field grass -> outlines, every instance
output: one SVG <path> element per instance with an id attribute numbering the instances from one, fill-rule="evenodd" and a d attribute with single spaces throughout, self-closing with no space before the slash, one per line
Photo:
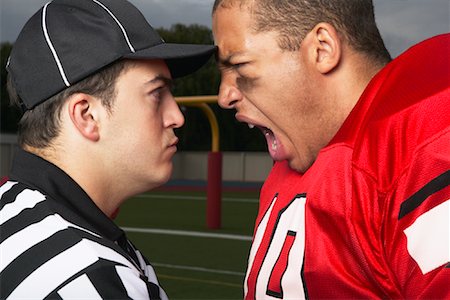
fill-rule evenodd
<path id="1" fill-rule="evenodd" d="M 152 262 L 161 284 L 167 293 L 170 299 L 243 299 L 243 284 L 253 228 L 258 206 L 258 191 L 232 192 L 224 192 L 222 196 L 222 225 L 220 229 L 214 230 L 208 230 L 206 224 L 206 197 L 205 192 L 197 191 L 157 191 L 141 195 L 130 200 L 124 204 L 116 221 L 126 231 L 129 238 L 145 255 Z"/>

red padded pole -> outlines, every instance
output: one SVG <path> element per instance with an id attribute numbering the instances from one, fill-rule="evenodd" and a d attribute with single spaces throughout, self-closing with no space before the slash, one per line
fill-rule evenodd
<path id="1" fill-rule="evenodd" d="M 219 229 L 221 226 L 221 205 L 222 183 L 222 152 L 208 152 L 208 171 L 207 194 L 207 206 L 206 210 L 207 214 L 207 225 L 208 229 Z"/>

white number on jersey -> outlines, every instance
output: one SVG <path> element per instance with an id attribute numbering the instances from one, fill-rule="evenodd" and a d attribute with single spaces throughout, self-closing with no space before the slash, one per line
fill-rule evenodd
<path id="1" fill-rule="evenodd" d="M 252 266 L 255 261 L 255 255 L 257 254 L 262 257 L 263 262 L 257 276 L 255 299 L 305 299 L 304 287 L 301 275 L 302 271 L 305 243 L 305 214 L 306 194 L 297 195 L 297 196 L 284 207 L 278 211 L 272 211 L 278 199 L 275 196 L 270 206 L 257 228 L 250 253 L 249 264 L 245 281 L 245 294 L 248 295 L 248 289 L 253 287 L 248 287 L 248 277 Z M 271 237 L 266 253 L 258 252 L 262 242 L 263 237 L 263 236 L 270 233 Z M 273 228 L 268 227 L 270 216 L 275 213 L 278 214 L 276 221 Z"/>

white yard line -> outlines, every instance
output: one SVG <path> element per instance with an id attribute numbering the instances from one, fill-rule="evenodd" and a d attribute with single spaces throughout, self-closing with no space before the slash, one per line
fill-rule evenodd
<path id="1" fill-rule="evenodd" d="M 182 199 L 191 200 L 206 200 L 206 196 L 193 196 L 175 195 L 171 195 L 151 194 L 143 194 L 136 196 L 136 198 L 165 199 L 178 200 Z M 222 200 L 226 202 L 230 202 L 251 203 L 258 203 L 258 199 L 252 198 L 241 198 L 227 197 L 223 197 Z"/>
<path id="2" fill-rule="evenodd" d="M 245 274 L 246 273 L 224 270 L 210 269 L 206 268 L 190 266 L 172 265 L 173 264 L 156 263 L 152 262 L 151 265 L 155 267 L 160 267 L 174 269 L 186 270 L 204 272 L 212 273 L 229 275 L 240 276 L 244 276 Z"/>
<path id="3" fill-rule="evenodd" d="M 174 230 L 165 229 L 147 228 L 120 227 L 125 231 L 130 232 L 146 233 L 155 234 L 175 235 L 184 236 L 189 236 L 198 237 L 211 238 L 226 239 L 235 240 L 252 241 L 252 236 L 236 235 L 230 234 L 212 233 L 192 231 Z"/>

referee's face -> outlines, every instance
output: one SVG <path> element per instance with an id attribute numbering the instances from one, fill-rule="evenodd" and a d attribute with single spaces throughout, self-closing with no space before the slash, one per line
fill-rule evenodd
<path id="1" fill-rule="evenodd" d="M 113 162 L 112 168 L 124 190 L 129 190 L 130 195 L 149 190 L 166 182 L 170 177 L 172 170 L 172 159 L 177 149 L 178 138 L 175 136 L 174 129 L 180 127 L 184 124 L 184 118 L 170 90 L 172 81 L 171 76 L 166 64 L 163 60 L 138 61 L 131 67 L 126 69 L 119 77 L 116 83 L 116 97 L 111 114 L 102 133 L 104 138 L 104 148 Z"/>

